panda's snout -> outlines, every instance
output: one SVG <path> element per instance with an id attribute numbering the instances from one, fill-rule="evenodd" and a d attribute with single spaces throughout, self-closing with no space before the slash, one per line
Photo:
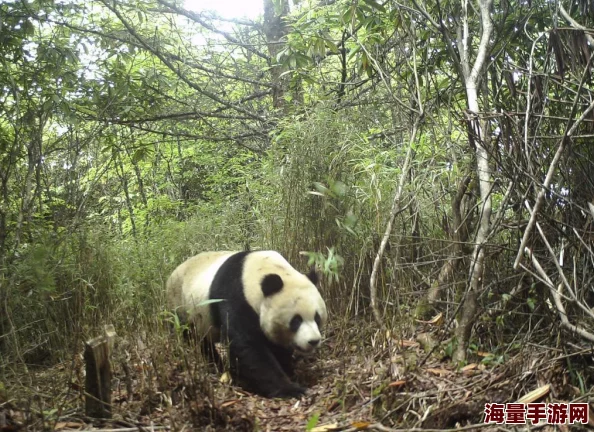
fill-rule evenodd
<path id="1" fill-rule="evenodd" d="M 320 342 L 320 339 L 312 339 L 314 340 L 309 340 L 308 343 L 311 347 L 315 347 L 314 348 L 318 346 Z"/>

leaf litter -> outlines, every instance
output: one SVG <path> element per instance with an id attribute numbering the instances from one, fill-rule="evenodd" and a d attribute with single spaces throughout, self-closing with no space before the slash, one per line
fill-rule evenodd
<path id="1" fill-rule="evenodd" d="M 0 394 L 0 432 L 45 430 L 114 432 L 171 430 L 176 431 L 307 431 L 316 432 L 374 430 L 384 431 L 407 430 L 513 430 L 505 425 L 483 425 L 485 403 L 522 402 L 567 402 L 588 400 L 580 390 L 571 384 L 560 352 L 543 347 L 533 346 L 523 350 L 500 364 L 491 364 L 483 360 L 494 356 L 476 355 L 473 363 L 457 369 L 438 349 L 420 366 L 426 354 L 415 338 L 386 338 L 381 342 L 362 331 L 352 330 L 345 335 L 337 324 L 316 359 L 302 359 L 297 365 L 296 380 L 309 389 L 302 399 L 268 399 L 248 393 L 201 361 L 189 347 L 180 348 L 174 340 L 122 342 L 114 355 L 112 389 L 112 418 L 108 420 L 89 419 L 84 413 L 84 367 L 78 353 L 72 361 L 49 368 L 29 369 L 25 380 L 22 370 L 6 378 L 6 394 Z M 539 431 L 558 430 L 549 425 L 538 425 Z M 581 429 L 573 424 L 572 431 Z M 178 355 L 182 348 L 186 355 Z"/>

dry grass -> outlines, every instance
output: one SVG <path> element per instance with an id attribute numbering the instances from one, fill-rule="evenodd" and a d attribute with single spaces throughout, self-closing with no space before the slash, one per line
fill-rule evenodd
<path id="1" fill-rule="evenodd" d="M 426 353 L 410 334 L 387 339 L 380 335 L 364 320 L 338 321 L 329 328 L 326 342 L 317 360 L 299 363 L 297 379 L 309 388 L 308 394 L 300 400 L 271 400 L 252 395 L 229 383 L 222 383 L 218 375 L 203 362 L 193 346 L 178 342 L 177 338 L 164 329 L 132 338 L 119 338 L 113 358 L 113 419 L 106 421 L 91 420 L 84 415 L 83 366 L 80 353 L 76 353 L 71 360 L 45 369 L 15 369 L 5 375 L 6 391 L 0 394 L 0 430 L 90 430 L 92 424 L 97 429 L 150 430 L 273 431 L 302 431 L 317 418 L 317 425 L 337 425 L 338 430 L 355 430 L 353 424 L 383 430 L 398 428 L 442 429 L 482 423 L 485 402 L 511 402 L 544 383 L 551 383 L 550 400 L 572 401 L 587 398 L 567 379 L 567 356 L 546 347 L 529 347 L 516 353 L 500 365 L 482 361 L 459 370 L 443 359 L 443 350 L 437 350 L 423 366 L 418 365 Z M 439 329 L 425 325 L 415 329 L 418 334 L 422 330 L 436 336 Z M 586 354 L 572 356 L 574 363 Z"/>

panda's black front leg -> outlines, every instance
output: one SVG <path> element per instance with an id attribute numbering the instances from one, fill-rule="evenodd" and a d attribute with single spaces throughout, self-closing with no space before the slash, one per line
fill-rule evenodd
<path id="1" fill-rule="evenodd" d="M 275 344 L 269 344 L 269 346 L 274 356 L 275 356 L 284 372 L 291 378 L 294 376 L 294 365 L 293 354 L 292 350 L 286 348 Z"/>
<path id="2" fill-rule="evenodd" d="M 271 350 L 266 340 L 261 337 L 236 333 L 229 333 L 229 351 L 232 369 L 247 385 L 253 391 L 266 397 L 299 397 L 305 394 L 305 389 L 290 380 L 276 357 Z"/>

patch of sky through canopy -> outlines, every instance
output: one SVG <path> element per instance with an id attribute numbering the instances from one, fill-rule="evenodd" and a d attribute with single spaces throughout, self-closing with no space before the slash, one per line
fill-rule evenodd
<path id="1" fill-rule="evenodd" d="M 217 13 L 221 17 L 230 19 L 235 18 L 242 19 L 240 18 L 255 19 L 263 13 L 263 0 L 185 0 L 184 5 L 187 9 L 195 12 L 210 11 Z"/>

